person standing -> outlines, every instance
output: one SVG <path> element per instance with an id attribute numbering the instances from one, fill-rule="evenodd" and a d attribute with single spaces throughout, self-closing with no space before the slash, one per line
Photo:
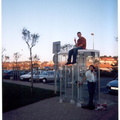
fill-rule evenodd
<path id="1" fill-rule="evenodd" d="M 71 64 L 75 64 L 76 63 L 76 59 L 77 53 L 79 49 L 86 49 L 86 39 L 83 37 L 82 36 L 81 32 L 78 32 L 77 35 L 79 39 L 76 41 L 76 39 L 74 39 L 75 44 L 75 48 L 71 49 L 68 53 L 68 59 L 66 64 L 65 65 Z M 73 54 L 73 62 L 71 62 L 71 58 Z"/>
<path id="2" fill-rule="evenodd" d="M 96 83 L 96 78 L 97 80 L 96 75 L 95 68 L 92 64 L 91 66 L 90 64 L 89 69 L 90 70 L 86 71 L 84 80 L 88 81 L 87 82 L 89 97 L 89 101 L 87 105 L 88 106 L 83 106 L 83 108 L 92 109 L 90 110 L 95 109 L 95 106 L 93 102 L 95 93 Z M 82 82 L 79 84 L 83 84 L 83 80 Z"/>

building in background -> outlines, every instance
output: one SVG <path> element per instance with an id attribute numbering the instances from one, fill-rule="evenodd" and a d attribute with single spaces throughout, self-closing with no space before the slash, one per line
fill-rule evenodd
<path id="1" fill-rule="evenodd" d="M 38 67 L 38 69 L 43 69 L 45 67 L 50 67 L 52 69 L 54 65 L 55 64 L 51 61 L 46 61 L 42 62 L 40 61 L 36 61 L 34 62 L 33 60 L 33 67 Z M 17 63 L 17 67 L 20 67 L 20 70 L 29 70 L 30 68 L 30 64 L 31 66 L 30 61 L 20 61 Z M 6 70 L 12 70 L 15 66 L 16 68 L 16 62 L 3 62 L 3 69 Z"/>
<path id="2" fill-rule="evenodd" d="M 110 57 L 105 56 L 101 56 L 100 59 L 100 68 L 104 70 L 108 70 L 106 69 L 110 70 L 114 67 L 118 67 L 118 57 L 117 56 L 113 57 L 109 56 Z M 44 69 L 42 68 L 48 67 L 52 69 L 53 69 L 54 65 L 53 61 L 43 61 L 45 62 L 37 61 L 33 61 L 33 64 L 34 66 L 39 68 L 40 69 Z M 30 68 L 30 61 L 20 61 L 17 63 L 17 67 L 20 67 L 20 70 L 29 70 Z M 10 70 L 14 69 L 12 68 L 15 67 L 16 67 L 16 62 L 3 62 L 3 69 Z"/>

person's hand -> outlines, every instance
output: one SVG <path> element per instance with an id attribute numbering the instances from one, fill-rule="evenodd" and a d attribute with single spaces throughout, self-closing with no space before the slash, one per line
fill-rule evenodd
<path id="1" fill-rule="evenodd" d="M 74 41 L 76 45 L 76 38 L 74 38 Z"/>
<path id="2" fill-rule="evenodd" d="M 83 82 L 78 82 L 78 84 L 79 86 L 83 84 Z"/>
<path id="3" fill-rule="evenodd" d="M 94 71 L 93 69 L 93 74 L 96 75 L 95 69 Z"/>

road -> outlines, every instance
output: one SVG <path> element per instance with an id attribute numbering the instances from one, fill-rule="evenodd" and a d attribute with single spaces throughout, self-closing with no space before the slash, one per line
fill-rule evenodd
<path id="1" fill-rule="evenodd" d="M 113 80 L 113 78 L 105 77 L 101 77 L 100 80 L 100 92 L 103 93 L 107 93 L 106 86 L 107 83 Z M 54 83 L 52 82 L 48 82 L 50 83 L 45 83 L 49 85 L 54 85 Z"/>
<path id="2" fill-rule="evenodd" d="M 110 81 L 114 79 L 113 78 L 105 77 L 101 77 L 100 80 L 100 92 L 105 93 L 107 92 L 106 88 L 106 84 Z M 53 85 L 54 87 L 54 82 L 51 82 L 43 84 L 45 85 L 49 85 L 54 88 Z M 24 83 L 22 84 L 27 84 L 31 82 L 22 81 L 18 81 L 22 83 L 20 84 Z M 37 86 L 39 86 L 40 85 L 41 87 L 41 83 L 33 83 Z"/>

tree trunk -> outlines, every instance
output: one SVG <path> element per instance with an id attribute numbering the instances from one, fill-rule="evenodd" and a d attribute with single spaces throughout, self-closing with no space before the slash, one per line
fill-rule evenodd
<path id="1" fill-rule="evenodd" d="M 16 60 L 16 70 L 17 68 L 17 58 Z"/>
<path id="2" fill-rule="evenodd" d="M 33 71 L 32 58 L 32 48 L 30 48 L 30 52 L 31 64 L 31 96 L 33 93 Z"/>

